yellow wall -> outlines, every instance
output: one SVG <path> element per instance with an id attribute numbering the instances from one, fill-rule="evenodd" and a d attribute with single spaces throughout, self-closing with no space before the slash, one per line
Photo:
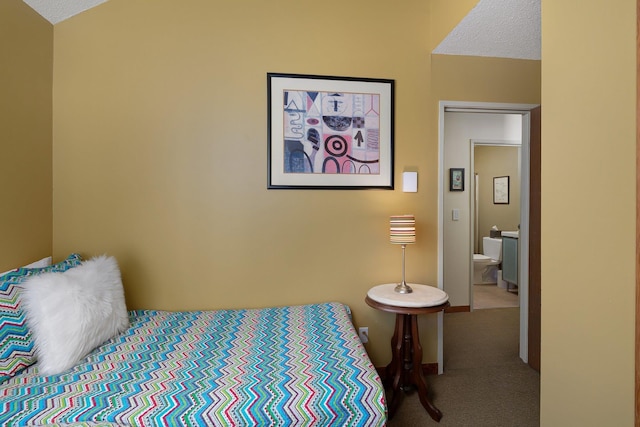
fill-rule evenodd
<path id="1" fill-rule="evenodd" d="M 388 215 L 409 212 L 417 214 L 419 230 L 435 230 L 434 190 L 407 196 L 398 190 L 342 191 L 266 190 L 266 72 L 284 72 L 396 79 L 396 181 L 404 165 L 418 159 L 430 161 L 431 147 L 425 144 L 421 124 L 427 112 L 429 61 L 425 26 L 429 20 L 429 4 L 421 0 L 371 6 L 370 2 L 331 0 L 311 9 L 302 1 L 258 2 L 254 1 L 212 2 L 208 0 L 136 2 L 112 0 L 55 26 L 54 109 L 54 186 L 54 253 L 59 256 L 75 250 L 91 255 L 105 252 L 115 255 L 120 262 L 129 306 L 175 309 L 251 307 L 337 300 L 351 305 L 357 323 L 371 327 L 371 350 L 380 365 L 386 361 L 394 316 L 375 312 L 364 303 L 365 292 L 373 285 L 400 279 L 401 249 L 388 243 Z M 408 252 L 412 280 L 435 283 L 435 233 L 431 232 Z M 421 180 L 433 183 L 437 171 L 424 168 Z"/>
<path id="2" fill-rule="evenodd" d="M 413 213 L 417 216 L 418 243 L 407 250 L 407 280 L 435 284 L 437 276 L 437 137 L 435 100 L 430 85 L 429 27 L 431 20 L 429 4 L 421 0 L 377 4 L 332 0 L 311 11 L 304 3 L 292 0 L 271 4 L 246 0 L 219 4 L 207 1 L 135 3 L 122 0 L 112 0 L 55 26 L 54 111 L 54 255 L 81 250 L 86 256 L 105 252 L 115 255 L 120 262 L 129 306 L 174 309 L 265 306 L 337 300 L 351 305 L 357 325 L 369 325 L 371 342 L 367 347 L 376 366 L 387 362 L 394 315 L 376 312 L 363 302 L 367 289 L 376 284 L 399 280 L 401 261 L 400 249 L 388 243 L 387 221 L 390 214 Z M 282 72 L 396 79 L 395 179 L 399 186 L 402 170 L 419 170 L 419 192 L 383 191 L 290 191 L 266 190 L 266 72 Z M 456 78 L 481 80 L 484 85 L 502 85 L 510 73 L 519 72 L 513 78 L 528 87 L 507 94 L 500 88 L 482 87 L 471 94 L 491 94 L 488 101 L 536 102 L 540 93 L 537 61 L 464 61 L 471 74 Z M 421 319 L 426 361 L 435 362 L 435 319 Z M 437 71 L 461 59 L 440 59 Z M 435 80 L 447 87 L 446 75 Z M 496 66 L 502 78 L 495 81 Z"/>
<path id="3" fill-rule="evenodd" d="M 446 55 L 432 55 L 432 69 L 431 88 L 433 100 L 468 101 L 509 103 L 536 104 L 540 103 L 541 78 L 540 73 L 540 61 L 484 57 L 477 57 Z M 436 115 L 433 120 L 438 120 Z"/>
<path id="4" fill-rule="evenodd" d="M 483 249 L 482 243 L 484 237 L 490 236 L 490 230 L 495 224 L 500 230 L 507 231 L 517 230 L 520 223 L 520 147 L 512 146 L 503 147 L 477 145 L 475 149 L 475 162 L 474 166 L 475 172 L 479 174 L 479 191 L 478 239 L 477 244 L 479 251 Z M 509 176 L 509 204 L 493 204 L 493 191 L 494 177 Z"/>
<path id="5" fill-rule="evenodd" d="M 52 130 L 52 84 L 53 26 L 37 14 L 21 0 L 2 0 L 0 5 L 0 85 L 0 198 L 2 205 L 0 213 L 0 272 L 52 255 L 52 156 L 51 152 Z"/>
<path id="6" fill-rule="evenodd" d="M 634 0 L 596 0 L 588 1 L 543 1 L 542 17 L 542 309 L 541 426 L 633 426 L 634 405 L 635 195 L 635 114 L 635 56 L 636 13 Z"/>
<path id="7" fill-rule="evenodd" d="M 386 360 L 392 317 L 370 310 L 361 300 L 371 284 L 398 279 L 398 250 L 386 242 L 386 217 L 392 213 L 415 212 L 422 237 L 408 252 L 409 280 L 428 282 L 435 281 L 437 213 L 437 99 L 532 103 L 540 102 L 540 62 L 427 55 L 461 16 L 444 0 L 403 2 L 403 7 L 332 1 L 311 16 L 303 2 L 230 2 L 224 10 L 205 1 L 141 3 L 113 0 L 55 26 L 54 117 L 54 255 L 59 258 L 76 249 L 87 255 L 109 252 L 121 261 L 129 306 L 179 309 L 300 303 L 328 299 L 339 300 L 353 306 L 356 323 L 370 325 L 372 342 L 368 348 L 378 366 Z M 631 425 L 633 420 L 633 378 L 635 142 L 635 1 L 580 1 L 543 2 L 543 128 L 542 355 L 541 426 Z M 396 79 L 396 183 L 404 167 L 420 171 L 419 194 L 396 191 L 266 191 L 266 75 L 268 71 L 391 78 Z M 51 247 L 50 216 L 50 182 L 51 111 L 45 99 L 50 90 L 52 28 L 19 0 L 0 1 L 1 60 L 14 66 L 0 69 L 0 86 L 11 95 L 1 100 L 2 156 L 27 156 L 33 166 L 5 167 L 0 182 L 3 197 L 21 200 L 11 211 L 1 210 L 0 270 L 48 254 Z M 305 31 L 310 22 L 335 22 L 335 10 L 346 11 L 342 32 Z M 433 344 L 433 328 L 426 328 L 424 342 Z M 361 40 L 362 51 L 344 40 Z M 597 252 L 598 263 L 584 261 Z"/>
<path id="8" fill-rule="evenodd" d="M 429 27 L 429 52 L 433 51 L 460 22 L 474 7 L 478 4 L 479 0 L 458 0 L 454 1 L 448 0 L 430 0 L 432 18 Z"/>

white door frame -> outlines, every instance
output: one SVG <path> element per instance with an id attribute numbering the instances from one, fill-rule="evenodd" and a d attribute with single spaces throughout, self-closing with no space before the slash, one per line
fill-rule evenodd
<path id="1" fill-rule="evenodd" d="M 521 359 L 526 363 L 528 362 L 528 275 L 529 267 L 528 258 L 529 238 L 530 148 L 530 111 L 540 105 L 536 104 L 522 104 L 450 101 L 439 101 L 438 137 L 439 141 L 438 208 L 438 288 L 443 289 L 444 285 L 444 276 L 443 272 L 444 260 L 443 254 L 444 244 L 444 189 L 446 181 L 444 166 L 444 127 L 445 111 L 453 111 L 475 113 L 495 113 L 522 114 L 522 137 L 521 160 L 520 246 L 519 295 L 520 317 L 520 337 L 519 354 Z M 438 339 L 438 373 L 443 374 L 443 313 L 439 313 L 437 321 Z"/>

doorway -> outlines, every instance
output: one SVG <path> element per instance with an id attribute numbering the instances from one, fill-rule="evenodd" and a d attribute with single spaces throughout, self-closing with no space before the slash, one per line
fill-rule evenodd
<path id="1" fill-rule="evenodd" d="M 473 256 L 473 270 L 469 286 L 470 310 L 496 308 L 519 307 L 517 284 L 503 280 L 502 269 L 500 265 L 483 268 L 482 260 L 476 265 L 476 254 L 502 260 L 502 232 L 510 236 L 517 236 L 520 225 L 521 153 L 521 140 L 495 140 L 474 139 L 470 141 L 471 155 L 470 181 L 471 201 L 470 217 L 471 227 L 471 249 Z M 507 200 L 495 200 L 495 182 L 499 180 L 507 183 Z M 511 115 L 510 120 L 514 132 L 521 136 L 521 115 Z M 495 130 L 503 132 L 505 128 L 501 120 Z"/>
<path id="2" fill-rule="evenodd" d="M 452 306 L 469 306 L 468 287 L 472 270 L 471 237 L 471 225 L 468 210 L 471 204 L 470 192 L 459 195 L 457 202 L 466 209 L 466 214 L 460 215 L 459 208 L 452 207 L 450 197 L 445 198 L 445 192 L 449 197 L 448 176 L 448 169 L 453 166 L 445 163 L 445 113 L 452 112 L 471 113 L 476 119 L 480 119 L 482 114 L 516 114 L 522 117 L 521 139 L 522 143 L 521 156 L 520 231 L 519 271 L 519 302 L 520 310 L 519 356 L 525 363 L 529 361 L 529 253 L 529 177 L 530 169 L 529 146 L 531 127 L 531 111 L 539 106 L 528 104 L 512 104 L 480 103 L 453 101 L 441 101 L 439 107 L 439 208 L 438 245 L 438 286 L 449 293 Z M 465 255 L 461 257 L 455 257 L 458 264 L 462 258 L 461 270 L 464 270 L 464 281 L 456 280 L 445 276 L 445 262 L 452 262 L 445 248 L 445 234 L 447 234 L 447 243 L 451 245 L 450 236 L 445 225 L 456 219 L 465 241 L 464 245 L 457 245 Z M 438 332 L 439 347 L 438 361 L 442 370 L 443 355 L 441 353 L 442 345 L 443 319 L 441 315 L 438 320 Z M 454 283 L 463 284 L 467 296 L 461 294 L 459 289 L 455 289 Z M 470 168 L 470 151 L 468 147 L 466 155 L 469 160 L 464 161 L 464 166 L 454 166 Z M 467 183 L 470 177 L 466 176 Z M 465 265 L 465 260 L 469 260 Z"/>

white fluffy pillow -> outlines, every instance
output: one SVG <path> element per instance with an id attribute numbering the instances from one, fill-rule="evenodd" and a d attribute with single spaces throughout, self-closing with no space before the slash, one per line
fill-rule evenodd
<path id="1" fill-rule="evenodd" d="M 22 283 L 21 298 L 22 306 L 34 340 L 39 372 L 43 375 L 50 375 L 60 373 L 72 367 L 96 347 L 126 329 L 129 323 L 120 273 L 116 260 L 112 257 L 100 256 L 84 262 L 79 266 L 62 273 L 45 273 L 31 278 Z"/>

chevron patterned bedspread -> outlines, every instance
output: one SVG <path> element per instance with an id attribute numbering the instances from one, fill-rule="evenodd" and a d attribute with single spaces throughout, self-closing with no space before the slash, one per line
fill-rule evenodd
<path id="1" fill-rule="evenodd" d="M 259 309 L 184 312 L 130 311 L 131 328 L 93 351 L 83 362 L 64 374 L 45 377 L 37 376 L 37 363 L 17 376 L 0 384 L 0 426 L 43 425 L 194 426 L 378 426 L 386 423 L 386 409 L 381 382 L 352 325 L 348 307 L 338 303 Z"/>

